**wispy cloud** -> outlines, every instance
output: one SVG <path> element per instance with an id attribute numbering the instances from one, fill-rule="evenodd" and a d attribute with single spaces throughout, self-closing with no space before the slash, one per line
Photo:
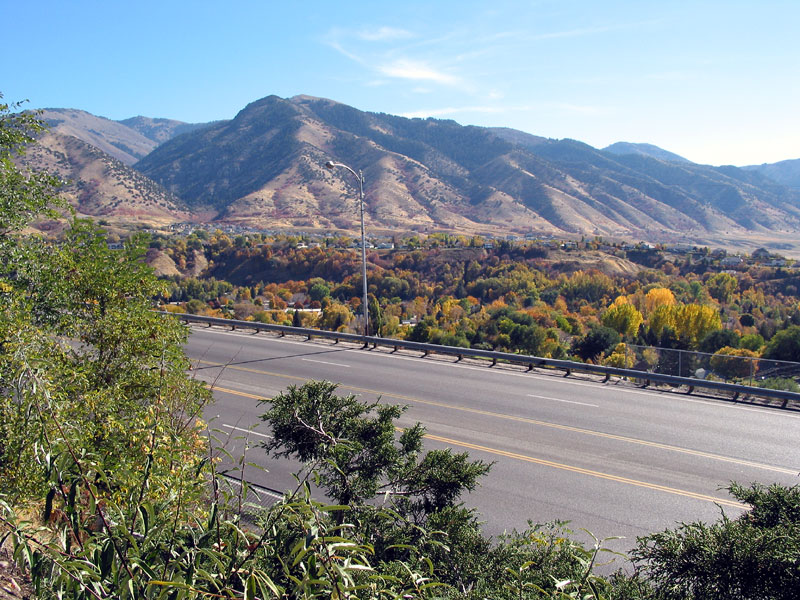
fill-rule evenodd
<path id="1" fill-rule="evenodd" d="M 365 61 L 359 56 L 354 53 L 349 51 L 342 46 L 338 41 L 330 39 L 326 42 L 329 46 L 344 56 L 357 63 L 363 66 L 367 66 Z"/>
<path id="2" fill-rule="evenodd" d="M 407 59 L 399 59 L 390 63 L 379 66 L 378 71 L 386 76 L 395 78 L 422 81 L 430 81 L 447 85 L 455 85 L 461 82 L 459 78 L 435 69 L 424 62 Z"/>
<path id="3" fill-rule="evenodd" d="M 362 40 L 372 42 L 385 41 L 393 41 L 412 38 L 414 34 L 406 30 L 402 29 L 384 26 L 373 29 L 366 29 L 362 30 L 355 35 Z"/>

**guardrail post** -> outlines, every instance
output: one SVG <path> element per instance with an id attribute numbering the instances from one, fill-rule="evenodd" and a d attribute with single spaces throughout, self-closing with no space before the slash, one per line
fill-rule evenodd
<path id="1" fill-rule="evenodd" d="M 529 372 L 533 370 L 534 368 L 534 364 L 529 362 L 527 370 Z"/>
<path id="2" fill-rule="evenodd" d="M 571 374 L 571 369 L 567 368 L 566 370 L 565 368 L 565 372 L 564 376 L 565 378 L 570 376 Z"/>
<path id="3" fill-rule="evenodd" d="M 279 337 L 285 337 L 285 333 L 284 331 L 280 331 L 279 333 Z"/>
<path id="4" fill-rule="evenodd" d="M 234 325 L 229 326 L 231 327 L 231 331 L 235 331 L 236 330 L 236 326 Z"/>
<path id="5" fill-rule="evenodd" d="M 689 386 L 689 387 L 686 393 L 687 395 L 691 395 L 692 394 L 694 390 L 694 386 Z"/>
<path id="6" fill-rule="evenodd" d="M 738 391 L 735 391 L 733 396 L 732 401 L 737 401 L 740 394 Z"/>
<path id="7" fill-rule="evenodd" d="M 611 375 L 610 373 L 606 373 L 605 377 L 602 382 L 603 383 L 607 383 L 610 379 Z"/>
<path id="8" fill-rule="evenodd" d="M 392 353 L 398 352 L 399 348 L 396 344 L 395 346 L 394 344 Z"/>
<path id="9" fill-rule="evenodd" d="M 492 358 L 492 362 L 491 367 L 496 366 L 497 362 L 497 358 Z"/>
<path id="10" fill-rule="evenodd" d="M 425 350 L 424 351 L 423 357 L 427 357 L 429 355 L 429 351 L 427 349 Z"/>
<path id="11" fill-rule="evenodd" d="M 463 359 L 463 355 L 462 354 L 458 354 L 457 357 L 457 361 L 455 362 L 459 362 Z"/>

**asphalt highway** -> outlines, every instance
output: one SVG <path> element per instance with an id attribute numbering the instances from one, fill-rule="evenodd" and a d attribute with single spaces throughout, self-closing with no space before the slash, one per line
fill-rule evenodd
<path id="1" fill-rule="evenodd" d="M 517 367 L 461 361 L 434 355 L 424 358 L 414 353 L 391 353 L 389 349 L 367 349 L 328 341 L 276 336 L 244 330 L 194 327 L 186 348 L 196 376 L 213 386 L 215 401 L 205 415 L 234 456 L 248 446 L 246 461 L 263 466 L 267 471 L 245 466 L 245 479 L 276 490 L 292 489 L 295 463 L 271 459 L 256 445 L 270 435 L 259 417 L 267 408 L 257 402 L 310 379 L 323 379 L 339 383 L 340 393 L 409 407 L 398 424 L 402 427 L 420 422 L 427 428 L 426 448 L 448 447 L 495 464 L 478 489 L 461 500 L 478 510 L 486 533 L 493 535 L 525 527 L 527 522 L 570 521 L 570 529 L 591 531 L 597 538 L 622 537 L 605 545 L 622 551 L 633 547 L 636 537 L 695 520 L 714 521 L 724 512 L 733 518 L 745 509 L 723 490 L 730 482 L 797 485 L 800 468 L 800 413 L 724 400 L 643 389 L 628 382 L 564 375 L 557 371 L 526 371 Z"/>

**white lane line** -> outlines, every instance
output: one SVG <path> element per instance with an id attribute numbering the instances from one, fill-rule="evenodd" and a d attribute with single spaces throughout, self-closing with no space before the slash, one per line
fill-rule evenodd
<path id="1" fill-rule="evenodd" d="M 599 382 L 583 382 L 560 378 L 560 382 L 567 385 L 617 391 L 622 394 L 634 394 L 661 401 L 668 399 L 679 402 L 711 406 L 723 409 L 758 413 L 762 415 L 773 415 L 782 420 L 795 420 L 800 419 L 800 415 L 792 414 L 785 411 L 779 411 L 766 406 L 742 406 L 723 399 L 715 400 L 706 400 L 688 397 L 681 393 L 636 390 L 626 387 L 610 385 Z M 447 362 L 432 361 L 427 358 L 368 352 L 368 356 L 423 363 L 430 366 L 442 366 L 490 373 L 503 376 L 520 377 L 530 380 L 538 380 L 550 382 L 554 381 L 552 376 L 497 370 L 493 370 L 487 366 L 473 366 Z M 204 328 L 199 328 L 198 331 L 228 336 L 253 338 L 252 334 L 245 334 L 238 331 L 223 331 Z M 272 338 L 262 337 L 261 339 L 287 344 L 293 344 L 308 347 L 308 342 L 293 341 L 282 338 Z M 363 352 L 362 348 L 342 348 L 339 352 Z"/>
<path id="2" fill-rule="evenodd" d="M 325 361 L 315 360 L 313 359 L 303 358 L 300 360 L 307 362 L 322 364 L 339 367 L 346 368 L 350 368 L 350 365 L 348 365 L 337 363 Z"/>
<path id="3" fill-rule="evenodd" d="M 269 439 L 272 439 L 272 436 L 260 433 L 252 430 L 239 427 L 227 424 L 222 424 L 222 426 L 228 428 L 257 436 L 262 437 Z"/>
<path id="4" fill-rule="evenodd" d="M 562 399 L 543 396 L 538 395 L 528 394 L 527 397 L 547 400 L 574 404 L 591 407 L 595 407 L 595 408 L 599 407 L 598 405 L 581 402 Z"/>

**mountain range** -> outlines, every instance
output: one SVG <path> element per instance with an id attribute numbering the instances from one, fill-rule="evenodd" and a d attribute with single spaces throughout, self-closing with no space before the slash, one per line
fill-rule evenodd
<path id="1" fill-rule="evenodd" d="M 74 182 L 66 191 L 81 213 L 120 220 L 130 219 L 157 224 L 186 220 L 269 229 L 292 228 L 353 230 L 358 220 L 358 179 L 344 169 L 326 170 L 326 161 L 341 162 L 363 173 L 367 226 L 370 231 L 450 231 L 459 233 L 589 235 L 710 244 L 772 242 L 774 247 L 790 247 L 800 231 L 800 160 L 742 168 L 698 165 L 656 146 L 621 142 L 600 150 L 575 140 L 548 139 L 512 129 L 463 126 L 450 120 L 416 119 L 363 111 L 329 100 L 300 95 L 289 99 L 270 96 L 249 104 L 230 120 L 201 124 L 140 117 L 115 122 L 74 109 L 47 109 L 41 115 L 52 127 L 26 159 L 31 165 L 51 167 Z"/>

